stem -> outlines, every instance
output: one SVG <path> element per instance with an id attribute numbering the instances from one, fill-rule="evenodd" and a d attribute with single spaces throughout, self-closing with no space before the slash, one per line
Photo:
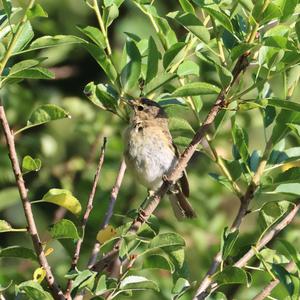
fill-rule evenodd
<path id="1" fill-rule="evenodd" d="M 81 225 L 82 237 L 79 238 L 76 244 L 74 253 L 71 265 L 71 270 L 74 270 L 77 266 L 80 257 L 80 253 L 83 241 L 84 241 L 85 230 L 88 219 L 93 207 L 93 203 L 101 171 L 104 160 L 105 149 L 106 145 L 107 139 L 104 137 L 102 146 L 94 179 L 91 192 L 90 193 L 85 212 L 81 221 Z M 69 278 L 65 295 L 66 299 L 70 299 L 70 295 L 72 287 L 73 281 Z"/>
<path id="2" fill-rule="evenodd" d="M 93 0 L 92 5 L 92 7 L 96 15 L 101 31 L 104 37 L 107 48 L 107 52 L 110 57 L 112 53 L 112 52 L 108 37 L 107 30 L 105 27 L 100 11 L 97 0 Z"/>
<path id="3" fill-rule="evenodd" d="M 218 30 L 217 31 L 217 27 L 213 18 L 210 20 L 212 21 L 213 29 L 214 30 L 217 43 L 219 52 L 219 56 L 221 60 L 222 64 L 222 65 L 226 66 L 226 61 L 223 48 L 222 42 L 220 38 L 220 34 Z"/>
<path id="4" fill-rule="evenodd" d="M 12 54 L 12 52 L 20 34 L 23 25 L 27 20 L 27 11 L 33 7 L 35 0 L 30 0 L 27 7 L 26 6 L 25 12 L 17 27 L 17 29 L 14 35 L 13 36 L 11 41 L 3 58 L 1 62 L 0 63 L 0 76 L 1 76 L 6 65 Z M 0 87 L 1 89 L 1 84 Z"/>
<path id="5" fill-rule="evenodd" d="M 17 156 L 15 145 L 14 136 L 12 133 L 7 120 L 5 111 L 3 105 L 0 105 L 0 120 L 5 137 L 6 142 L 8 147 L 9 156 L 11 163 L 16 182 L 22 202 L 24 213 L 27 221 L 28 227 L 28 231 L 31 237 L 33 245 L 39 261 L 40 266 L 43 267 L 46 272 L 46 279 L 49 287 L 54 298 L 58 300 L 65 299 L 61 290 L 56 282 L 50 266 L 45 255 L 42 244 L 37 229 L 35 221 L 32 210 L 31 204 L 28 197 L 28 189 L 26 188 L 24 180 L 21 171 L 19 162 Z"/>
<path id="6" fill-rule="evenodd" d="M 126 164 L 124 159 L 122 159 L 122 160 L 116 180 L 111 192 L 109 206 L 104 218 L 104 220 L 99 230 L 100 230 L 106 227 L 109 223 L 113 213 L 114 208 L 117 198 L 123 179 L 126 169 Z M 96 242 L 94 245 L 90 259 L 89 258 L 88 268 L 90 268 L 96 263 L 98 252 L 99 254 L 100 247 L 100 243 Z"/>

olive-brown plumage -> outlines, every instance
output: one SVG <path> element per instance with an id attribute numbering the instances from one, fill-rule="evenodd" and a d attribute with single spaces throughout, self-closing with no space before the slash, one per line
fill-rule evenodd
<path id="1" fill-rule="evenodd" d="M 151 191 L 156 191 L 162 184 L 162 179 L 177 163 L 179 154 L 173 142 L 168 127 L 168 120 L 163 108 L 153 101 L 145 98 L 130 100 L 130 105 L 133 109 L 133 114 L 131 118 L 130 123 L 124 134 L 125 150 L 124 154 L 127 165 L 133 172 L 137 180 Z M 168 194 L 176 217 L 179 219 L 186 217 L 191 218 L 197 216 L 186 198 L 189 196 L 189 187 L 185 172 L 179 181 L 172 186 Z"/>

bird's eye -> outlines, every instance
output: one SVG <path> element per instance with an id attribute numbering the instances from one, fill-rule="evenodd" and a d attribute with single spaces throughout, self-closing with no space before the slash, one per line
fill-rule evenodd
<path id="1" fill-rule="evenodd" d="M 138 111 L 143 111 L 144 107 L 140 105 L 137 107 Z"/>

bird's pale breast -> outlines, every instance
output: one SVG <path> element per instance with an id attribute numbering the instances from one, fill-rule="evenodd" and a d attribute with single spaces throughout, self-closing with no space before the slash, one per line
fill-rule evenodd
<path id="1" fill-rule="evenodd" d="M 132 169 L 136 176 L 136 177 L 143 185 L 152 190 L 158 189 L 162 183 L 162 176 L 168 172 L 177 162 L 177 159 L 172 146 L 162 130 L 158 127 L 153 127 L 139 128 L 129 127 L 125 135 L 125 146 L 126 144 L 125 154 L 127 165 Z"/>

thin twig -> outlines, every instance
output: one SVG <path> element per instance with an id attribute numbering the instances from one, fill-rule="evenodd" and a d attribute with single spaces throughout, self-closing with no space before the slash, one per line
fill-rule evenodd
<path id="1" fill-rule="evenodd" d="M 278 279 L 271 281 L 260 293 L 255 296 L 252 300 L 262 300 L 269 296 L 274 288 L 280 283 L 280 280 Z M 295 266 L 295 263 L 292 261 L 288 263 L 285 268 L 288 272 L 292 271 Z"/>
<path id="2" fill-rule="evenodd" d="M 76 267 L 80 257 L 80 253 L 83 241 L 84 241 L 85 230 L 88 219 L 93 207 L 93 203 L 101 171 L 104 160 L 105 149 L 107 140 L 104 136 L 103 143 L 100 154 L 96 171 L 94 178 L 91 192 L 90 192 L 88 200 L 84 214 L 81 221 L 81 226 L 82 236 L 78 239 L 75 247 L 75 251 L 73 256 L 71 266 L 71 270 L 74 270 Z M 67 285 L 65 296 L 69 300 L 70 296 L 73 281 L 69 278 Z"/>
<path id="3" fill-rule="evenodd" d="M 133 221 L 128 231 L 131 233 L 136 233 L 144 222 L 146 222 L 159 204 L 161 199 L 168 190 L 170 186 L 180 178 L 188 163 L 198 146 L 202 141 L 211 125 L 214 121 L 217 115 L 227 104 L 225 99 L 229 91 L 241 73 L 245 70 L 248 65 L 247 55 L 242 55 L 238 60 L 232 72 L 233 76 L 231 83 L 220 91 L 215 103 L 211 109 L 202 125 L 197 132 L 189 145 L 181 155 L 176 166 L 167 176 L 162 185 L 155 193 L 150 200 L 147 206 L 144 210 L 140 210 L 137 217 Z M 121 239 L 119 239 L 112 250 L 93 266 L 92 270 L 100 271 L 107 267 L 118 255 Z"/>
<path id="4" fill-rule="evenodd" d="M 33 245 L 39 261 L 40 266 L 46 271 L 46 279 L 49 287 L 54 298 L 60 300 L 65 298 L 60 288 L 56 282 L 50 266 L 45 255 L 43 248 L 37 229 L 34 217 L 32 212 L 32 208 L 28 196 L 28 191 L 25 184 L 20 167 L 15 146 L 14 137 L 7 120 L 5 111 L 3 106 L 0 104 L 0 120 L 8 147 L 10 161 L 11 161 L 13 171 L 16 181 L 22 203 L 25 216 L 27 221 L 28 227 L 28 231 L 31 237 Z"/>
<path id="5" fill-rule="evenodd" d="M 109 205 L 105 215 L 104 220 L 100 227 L 100 230 L 106 227 L 109 223 L 113 213 L 114 208 L 117 198 L 123 179 L 126 169 L 126 164 L 124 158 L 122 160 L 116 180 L 111 192 Z M 90 268 L 96 263 L 98 252 L 99 254 L 100 247 L 100 243 L 96 242 L 94 245 L 90 259 L 89 258 L 88 268 Z"/>

